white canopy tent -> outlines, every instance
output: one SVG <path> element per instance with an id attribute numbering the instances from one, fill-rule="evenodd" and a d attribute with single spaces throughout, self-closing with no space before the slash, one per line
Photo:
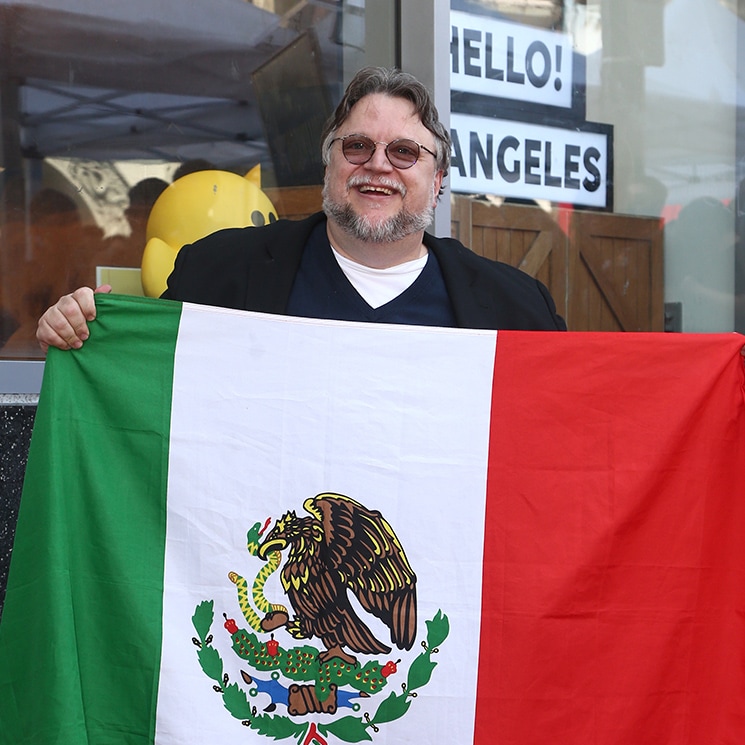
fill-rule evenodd
<path id="1" fill-rule="evenodd" d="M 181 0 L 130 0 L 126 3 L 98 2 L 94 0 L 0 0 L 0 70 L 4 111 L 12 102 L 7 99 L 17 93 L 21 151 L 28 157 L 69 156 L 92 159 L 139 159 L 158 158 L 180 161 L 209 155 L 213 161 L 258 160 L 266 154 L 259 102 L 252 89 L 252 75 L 301 35 L 299 31 L 288 27 L 285 19 L 242 0 L 207 0 L 186 3 Z M 333 42 L 328 36 L 318 39 L 328 52 L 319 56 L 334 65 Z M 334 24 L 334 3 L 318 3 L 328 9 L 328 22 Z M 320 77 L 333 83 L 338 75 L 332 71 Z"/>

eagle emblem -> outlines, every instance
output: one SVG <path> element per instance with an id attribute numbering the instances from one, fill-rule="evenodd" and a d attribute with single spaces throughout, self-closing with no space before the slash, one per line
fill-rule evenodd
<path id="1" fill-rule="evenodd" d="M 392 644 L 403 650 L 410 650 L 415 640 L 417 619 L 416 596 L 416 576 L 393 529 L 379 511 L 369 509 L 353 499 L 339 494 L 325 493 L 304 501 L 304 507 L 310 516 L 297 516 L 294 511 L 288 512 L 279 520 L 259 546 L 258 555 L 265 560 L 272 551 L 290 549 L 281 573 L 282 584 L 295 614 L 285 627 L 295 639 L 319 638 L 326 648 L 318 657 L 323 663 L 336 656 L 350 664 L 355 664 L 357 658 L 345 652 L 345 648 L 361 654 L 388 654 L 392 648 L 379 640 L 355 611 L 350 601 L 349 592 L 356 597 L 362 609 L 376 617 L 388 627 Z"/>
<path id="2" fill-rule="evenodd" d="M 238 605 L 248 628 L 222 612 L 231 647 L 241 665 L 232 677 L 226 670 L 221 652 L 213 644 L 214 600 L 205 600 L 196 607 L 192 620 L 199 663 L 231 715 L 260 734 L 276 739 L 292 737 L 304 745 L 327 745 L 329 736 L 350 743 L 369 739 L 381 726 L 405 715 L 419 689 L 427 684 L 437 664 L 432 658 L 449 633 L 449 619 L 440 610 L 427 622 L 421 650 L 406 668 L 401 659 L 384 661 L 377 656 L 388 655 L 394 646 L 404 653 L 413 649 L 417 636 L 417 579 L 396 532 L 380 512 L 338 493 L 323 493 L 303 501 L 304 515 L 290 510 L 274 522 L 257 523 L 247 532 L 246 549 L 263 564 L 251 583 L 233 570 L 227 576 L 236 587 Z M 271 602 L 265 595 L 266 583 L 277 571 L 289 606 Z M 397 693 L 395 678 L 405 677 Z M 307 643 L 315 638 L 323 648 Z M 355 655 L 369 656 L 360 662 Z"/>

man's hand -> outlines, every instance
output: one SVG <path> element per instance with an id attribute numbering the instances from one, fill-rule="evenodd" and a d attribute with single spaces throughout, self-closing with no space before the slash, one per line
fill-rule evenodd
<path id="1" fill-rule="evenodd" d="M 111 292 L 111 286 L 107 284 L 98 287 L 94 290 L 88 287 L 80 287 L 72 293 L 62 297 L 41 316 L 38 323 L 36 337 L 45 355 L 50 345 L 64 350 L 80 348 L 89 335 L 87 323 L 95 319 L 96 313 L 94 294 L 100 292 L 107 293 Z"/>

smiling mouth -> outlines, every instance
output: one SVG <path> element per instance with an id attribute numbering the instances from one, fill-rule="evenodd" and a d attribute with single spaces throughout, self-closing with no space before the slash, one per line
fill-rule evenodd
<path id="1" fill-rule="evenodd" d="M 390 196 L 398 192 L 396 190 L 391 188 L 367 184 L 358 187 L 360 192 L 366 194 L 381 194 L 386 196 Z"/>
<path id="2" fill-rule="evenodd" d="M 381 178 L 371 179 L 368 177 L 360 175 L 351 177 L 347 183 L 347 189 L 357 189 L 362 195 L 391 197 L 398 194 L 403 198 L 406 194 L 406 189 L 403 185 L 391 179 Z"/>

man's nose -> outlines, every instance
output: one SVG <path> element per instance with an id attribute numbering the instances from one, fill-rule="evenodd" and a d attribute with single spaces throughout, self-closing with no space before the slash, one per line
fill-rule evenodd
<path id="1" fill-rule="evenodd" d="M 384 170 L 389 171 L 394 168 L 387 157 L 385 144 L 376 143 L 376 147 L 370 160 L 366 164 L 367 166 L 376 170 Z"/>

